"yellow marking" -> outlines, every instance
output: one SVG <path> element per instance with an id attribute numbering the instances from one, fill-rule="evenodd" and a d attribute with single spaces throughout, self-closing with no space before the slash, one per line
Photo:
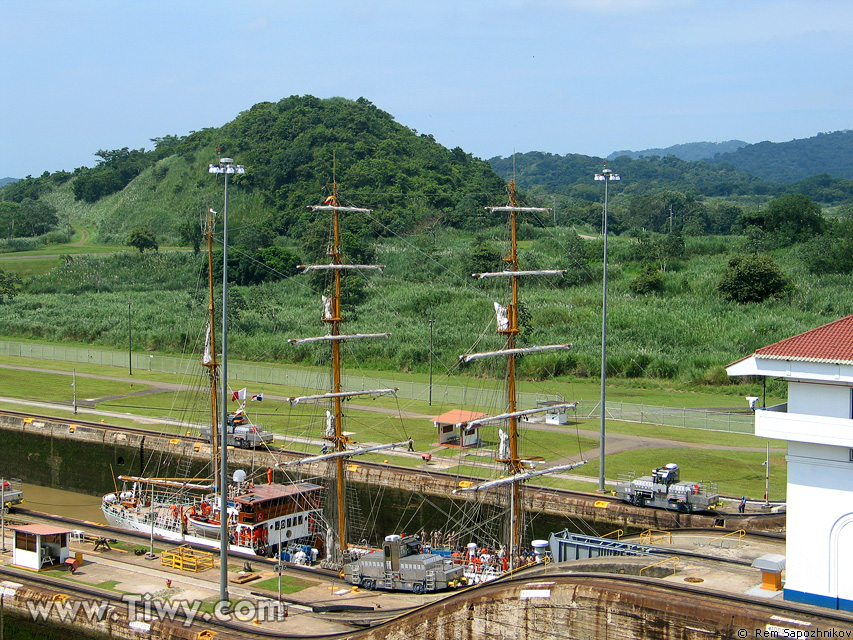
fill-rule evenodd
<path id="1" fill-rule="evenodd" d="M 600 501 L 595 501 L 594 506 L 596 508 L 607 508 L 611 502 L 607 501 L 599 500 Z"/>

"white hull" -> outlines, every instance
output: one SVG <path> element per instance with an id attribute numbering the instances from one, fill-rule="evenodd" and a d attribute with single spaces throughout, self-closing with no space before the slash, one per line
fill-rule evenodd
<path id="1" fill-rule="evenodd" d="M 146 523 L 144 514 L 128 511 L 121 515 L 104 504 L 102 511 L 108 523 L 112 526 L 130 531 L 149 534 L 183 544 L 194 544 L 216 549 L 220 548 L 219 538 L 205 537 L 181 532 L 177 522 L 175 528 L 154 525 L 152 529 L 150 521 Z M 248 546 L 229 544 L 229 551 L 244 554 L 257 555 L 254 549 Z"/>

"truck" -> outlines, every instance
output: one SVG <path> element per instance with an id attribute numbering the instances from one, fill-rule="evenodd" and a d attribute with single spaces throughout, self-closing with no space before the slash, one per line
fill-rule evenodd
<path id="1" fill-rule="evenodd" d="M 671 509 L 683 512 L 703 511 L 717 508 L 720 504 L 720 497 L 712 484 L 704 485 L 694 482 L 680 481 L 680 471 L 677 464 L 672 463 L 653 469 L 651 476 L 644 476 L 632 479 L 621 479 L 617 484 L 615 494 L 619 499 L 637 506 L 645 506 Z"/>
<path id="2" fill-rule="evenodd" d="M 463 586 L 467 584 L 463 565 L 454 563 L 452 559 L 441 554 L 424 552 L 419 536 L 413 535 L 406 536 L 390 535 L 385 538 L 381 549 L 370 552 L 343 566 L 345 582 L 370 590 L 377 589 L 408 591 L 418 594 Z"/>
<path id="3" fill-rule="evenodd" d="M 22 481 L 19 479 L 11 478 L 7 480 L 2 480 L 2 508 L 4 513 L 8 513 L 11 507 L 21 504 L 24 501 L 23 496 Z"/>
<path id="4" fill-rule="evenodd" d="M 238 412 L 228 413 L 226 421 L 227 441 L 228 446 L 234 446 L 240 448 L 255 448 L 259 446 L 271 444 L 274 439 L 274 434 L 265 430 L 261 427 L 250 423 L 244 413 Z M 212 428 L 206 426 L 201 428 L 200 435 L 203 440 L 210 443 Z"/>

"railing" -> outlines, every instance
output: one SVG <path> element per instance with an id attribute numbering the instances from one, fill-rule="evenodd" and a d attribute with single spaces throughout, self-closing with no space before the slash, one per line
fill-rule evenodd
<path id="1" fill-rule="evenodd" d="M 723 548 L 724 546 L 723 540 L 732 536 L 737 536 L 737 549 L 741 546 L 743 537 L 746 535 L 746 531 L 741 529 L 734 531 L 728 533 L 714 538 L 708 542 L 708 546 L 713 546 L 713 542 L 720 541 L 720 547 Z"/>
<path id="2" fill-rule="evenodd" d="M 677 571 L 677 566 L 679 562 L 678 557 L 673 556 L 664 559 L 640 569 L 639 574 L 641 577 L 644 571 L 668 562 L 673 562 L 673 573 L 669 575 L 674 575 Z"/>
<path id="3" fill-rule="evenodd" d="M 195 550 L 185 544 L 169 551 L 162 552 L 161 557 L 161 565 L 184 571 L 198 572 L 215 567 L 214 553 Z"/>
<path id="4" fill-rule="evenodd" d="M 599 537 L 604 538 L 606 538 L 612 535 L 615 535 L 617 540 L 621 539 L 621 537 L 624 533 L 622 529 L 618 529 L 614 531 L 612 531 L 601 536 Z"/>
<path id="5" fill-rule="evenodd" d="M 665 540 L 670 544 L 672 544 L 672 533 L 667 531 L 649 529 L 642 532 L 639 537 L 640 541 L 640 544 L 645 544 L 652 545 L 657 544 Z M 654 536 L 658 533 L 657 537 Z"/>
<path id="6" fill-rule="evenodd" d="M 152 371 L 195 376 L 199 371 L 198 358 L 168 356 L 97 349 L 91 348 L 0 340 L 0 356 L 10 356 L 127 368 L 138 373 Z M 754 434 L 754 418 L 751 412 L 717 411 L 698 409 L 674 408 L 614 401 L 608 401 L 606 418 L 613 420 L 706 430 L 746 433 Z M 396 388 L 398 397 L 422 401 L 432 398 L 435 403 L 488 407 L 502 403 L 505 394 L 504 390 L 448 384 L 432 384 L 388 378 L 344 375 L 341 380 L 344 387 L 351 390 L 384 387 Z M 241 363 L 230 361 L 228 365 L 229 379 L 248 383 L 280 385 L 297 389 L 327 389 L 328 373 L 266 364 Z M 518 392 L 519 405 L 534 407 L 542 400 L 565 400 L 559 396 L 545 397 L 541 394 Z M 592 419 L 600 417 L 600 402 L 585 406 L 579 404 L 572 418 Z"/>

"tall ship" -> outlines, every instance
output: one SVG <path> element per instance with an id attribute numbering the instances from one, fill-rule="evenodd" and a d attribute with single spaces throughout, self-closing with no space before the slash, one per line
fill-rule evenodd
<path id="1" fill-rule="evenodd" d="M 223 517 L 227 520 L 230 550 L 260 556 L 294 555 L 305 549 L 323 551 L 322 501 L 324 485 L 308 481 L 280 483 L 272 482 L 272 466 L 249 474 L 240 469 L 235 471 L 224 489 L 227 493 L 227 510 L 222 514 L 220 485 L 216 480 L 221 461 L 220 437 L 222 426 L 218 400 L 220 384 L 219 363 L 216 356 L 212 249 L 214 224 L 211 210 L 206 221 L 208 292 L 208 316 L 200 366 L 205 369 L 210 400 L 210 424 L 201 428 L 202 435 L 212 446 L 208 477 L 119 476 L 122 487 L 102 498 L 102 511 L 108 523 L 117 527 L 179 542 L 219 548 Z M 238 438 L 237 446 L 266 446 L 273 436 L 249 422 L 242 407 L 227 415 L 228 436 Z"/>

